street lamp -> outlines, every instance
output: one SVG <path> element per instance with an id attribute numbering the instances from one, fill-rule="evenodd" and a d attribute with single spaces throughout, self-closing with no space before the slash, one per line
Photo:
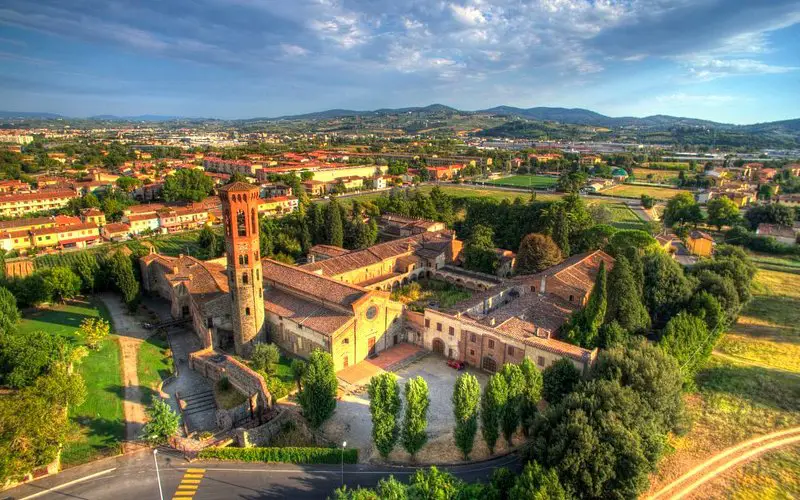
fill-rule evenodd
<path id="1" fill-rule="evenodd" d="M 343 487 L 344 485 L 344 481 L 343 462 L 343 453 L 347 444 L 346 440 L 342 443 L 341 454 L 341 482 Z"/>
<path id="2" fill-rule="evenodd" d="M 153 452 L 154 459 L 157 477 L 158 486 L 159 490 L 160 500 L 163 500 L 163 493 L 160 480 L 160 475 L 158 467 L 157 458 L 158 449 L 154 449 Z"/>

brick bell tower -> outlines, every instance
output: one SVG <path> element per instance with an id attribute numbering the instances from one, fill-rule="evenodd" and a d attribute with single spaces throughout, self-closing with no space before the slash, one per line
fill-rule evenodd
<path id="1" fill-rule="evenodd" d="M 253 342 L 264 340 L 265 311 L 263 300 L 263 281 L 261 272 L 258 210 L 260 200 L 258 187 L 242 182 L 235 182 L 219 188 L 223 210 L 229 286 L 232 299 L 232 309 L 231 313 L 233 322 L 235 350 L 238 355 L 249 355 Z"/>

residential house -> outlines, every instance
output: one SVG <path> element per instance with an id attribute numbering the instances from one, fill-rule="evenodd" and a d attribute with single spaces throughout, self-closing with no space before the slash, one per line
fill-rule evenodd
<path id="1" fill-rule="evenodd" d="M 704 257 L 712 256 L 711 255 L 713 251 L 714 240 L 709 234 L 698 230 L 692 230 L 687 237 L 686 242 L 687 247 L 692 254 Z"/>

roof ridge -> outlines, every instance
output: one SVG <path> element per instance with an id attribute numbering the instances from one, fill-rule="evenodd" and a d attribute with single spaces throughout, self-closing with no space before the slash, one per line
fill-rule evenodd
<path id="1" fill-rule="evenodd" d="M 302 273 L 329 281 L 337 284 L 338 285 L 347 287 L 360 292 L 368 292 L 369 290 L 359 286 L 338 280 L 303 269 L 299 266 L 293 266 L 268 258 L 261 259 L 262 265 L 266 261 L 272 264 L 277 264 L 282 267 L 298 271 Z M 330 259 L 326 259 L 320 262 L 323 262 Z"/>

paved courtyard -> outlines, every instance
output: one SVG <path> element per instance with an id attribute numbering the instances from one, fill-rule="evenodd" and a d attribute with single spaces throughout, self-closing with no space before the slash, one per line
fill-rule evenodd
<path id="1" fill-rule="evenodd" d="M 428 411 L 429 452 L 424 448 L 419 454 L 420 461 L 428 461 L 424 458 L 430 453 L 440 454 L 436 449 L 435 442 L 444 442 L 449 449 L 454 422 L 451 403 L 451 397 L 456 378 L 462 373 L 447 366 L 445 358 L 431 353 L 396 372 L 402 392 L 406 381 L 410 378 L 422 376 L 428 384 L 431 403 Z M 371 434 L 372 425 L 369 410 L 369 400 L 365 390 L 358 394 L 346 395 L 338 402 L 336 411 L 333 417 L 322 426 L 327 437 L 336 442 L 348 441 L 346 446 L 358 448 L 361 462 L 378 458 L 377 452 L 373 450 Z M 390 457 L 391 460 L 404 461 L 408 458 L 399 443 Z M 488 374 L 471 368 L 467 370 L 476 376 L 482 388 L 488 379 Z M 443 457 L 442 461 L 458 461 L 457 453 L 452 456 Z M 437 461 L 436 456 L 429 461 Z"/>

